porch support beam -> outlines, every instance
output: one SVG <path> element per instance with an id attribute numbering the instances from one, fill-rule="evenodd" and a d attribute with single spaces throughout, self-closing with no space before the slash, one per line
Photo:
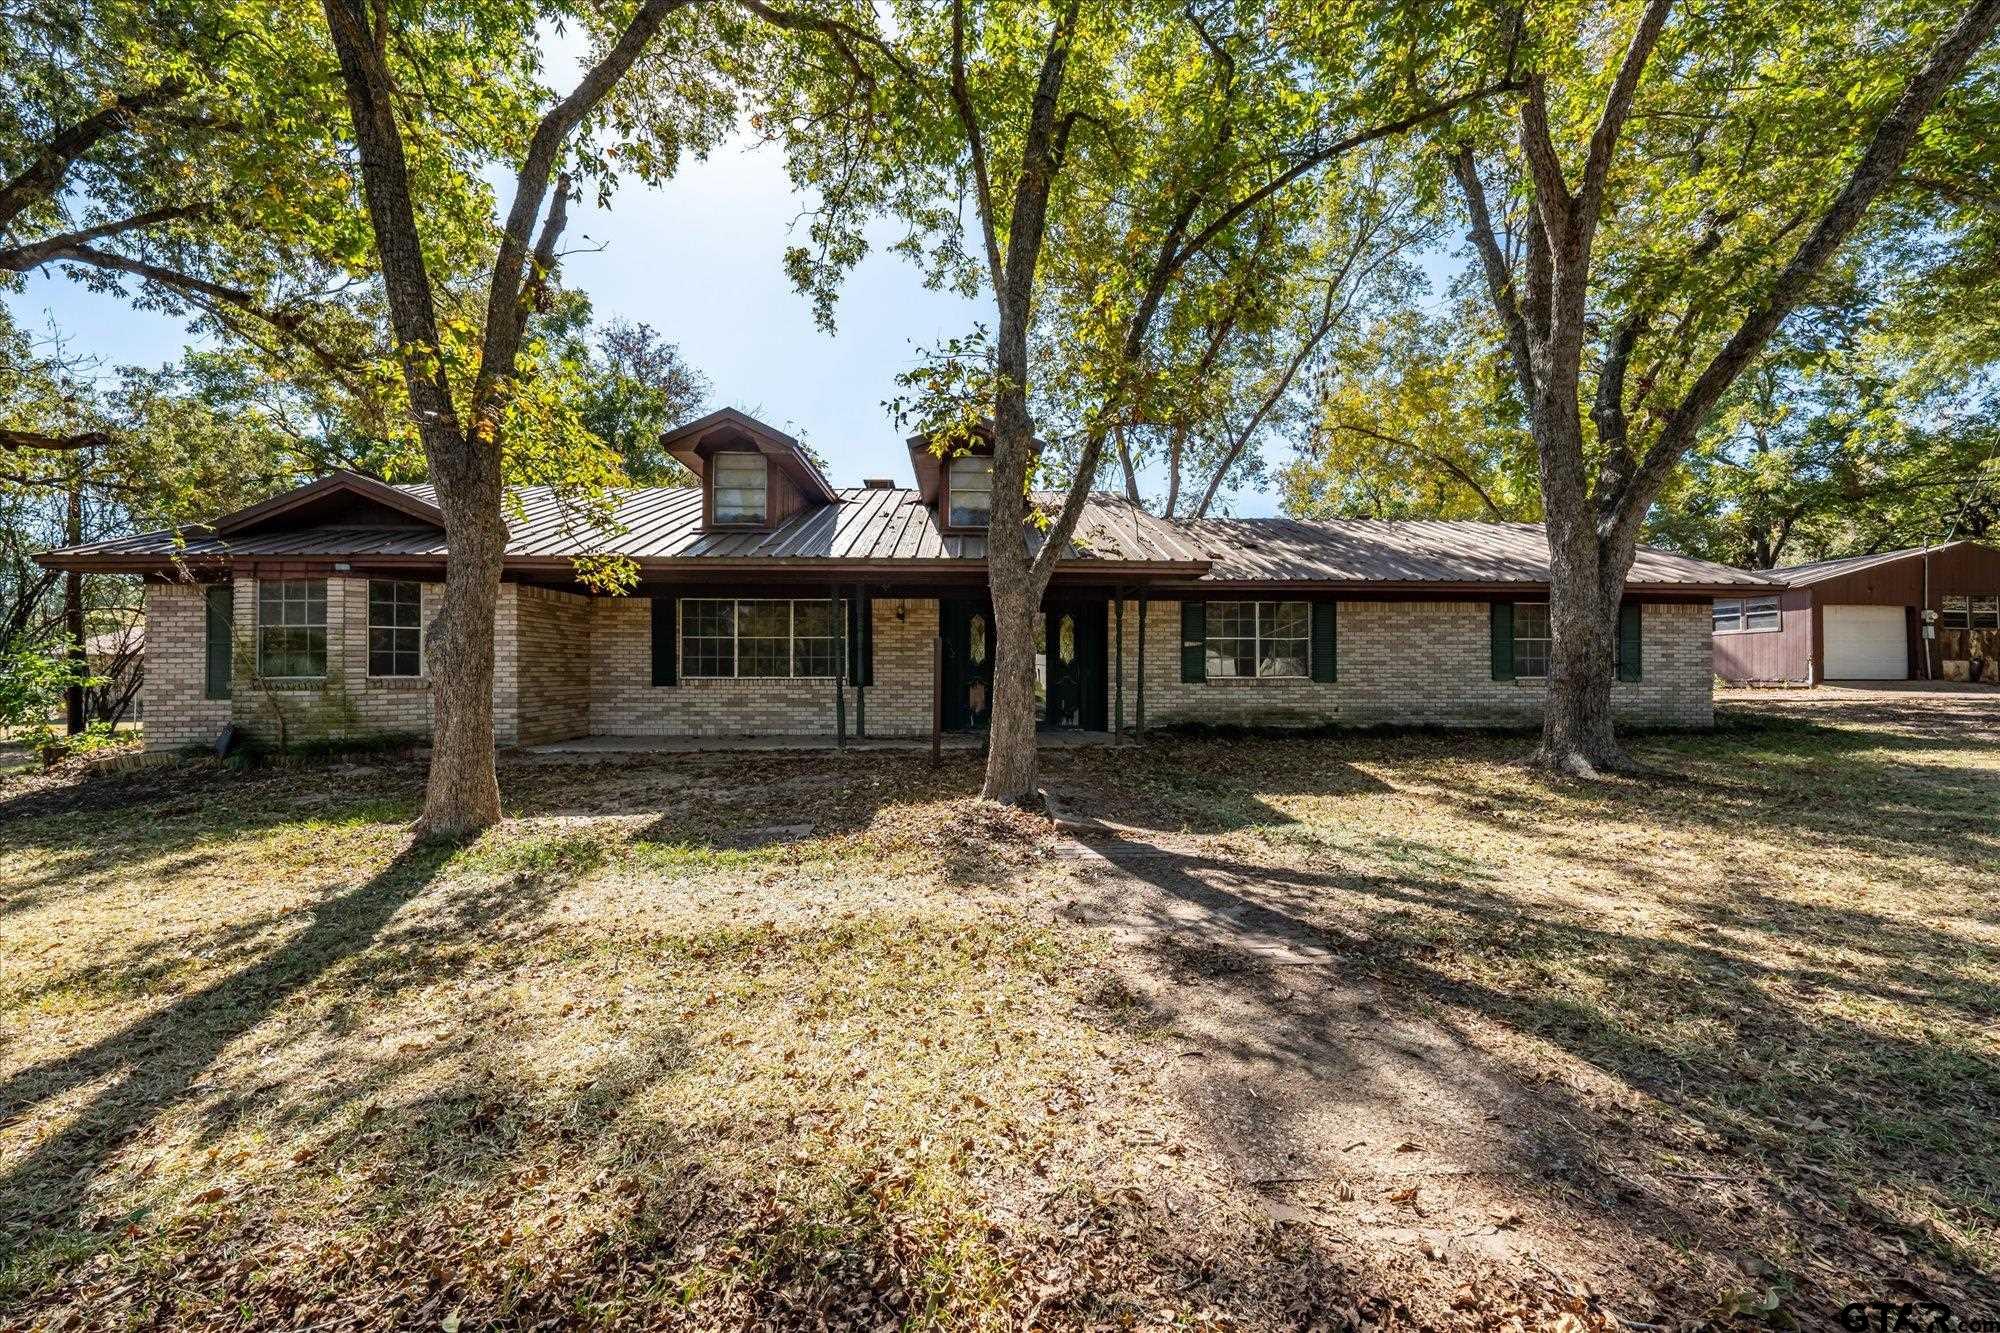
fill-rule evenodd
<path id="1" fill-rule="evenodd" d="M 834 585 L 830 591 L 829 605 L 833 620 L 836 655 L 834 679 L 834 708 L 836 727 L 836 744 L 843 749 L 847 743 L 845 691 L 847 674 L 847 654 L 845 617 L 842 612 L 838 585 Z"/>
<path id="2" fill-rule="evenodd" d="M 1123 615 L 1124 589 L 1114 589 L 1113 597 L 1115 626 L 1114 633 L 1114 687 L 1113 730 L 1114 744 L 1123 744 L 1124 712 L 1123 634 Z"/>
<path id="3" fill-rule="evenodd" d="M 854 647 L 854 656 L 864 664 L 864 673 L 855 678 L 856 737 L 861 740 L 867 737 L 865 703 L 868 691 L 865 670 L 872 640 L 872 608 L 863 595 L 863 585 L 857 583 L 851 591 L 852 604 L 856 609 L 857 642 Z"/>
<path id="4" fill-rule="evenodd" d="M 1148 603 L 1146 589 L 1142 587 L 1138 590 L 1137 616 L 1137 655 L 1136 705 L 1135 738 L 1143 742 L 1145 738 L 1145 686 L 1146 632 Z"/>
<path id="5" fill-rule="evenodd" d="M 931 763 L 934 768 L 941 763 L 942 708 L 943 700 L 942 667 L 943 646 L 942 605 L 940 601 L 937 631 L 932 638 L 931 671 L 932 699 L 931 720 Z"/>

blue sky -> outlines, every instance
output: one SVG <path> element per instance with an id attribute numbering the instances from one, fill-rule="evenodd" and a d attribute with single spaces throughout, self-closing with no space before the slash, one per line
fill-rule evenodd
<path id="1" fill-rule="evenodd" d="M 808 303 L 791 290 L 780 261 L 799 208 L 776 150 L 729 145 L 705 161 L 687 163 L 678 177 L 659 190 L 625 185 L 607 212 L 584 206 L 572 212 L 564 281 L 589 293 L 598 316 L 648 322 L 680 348 L 712 381 L 714 406 L 735 406 L 809 440 L 826 457 L 835 484 L 851 484 L 868 475 L 910 481 L 908 454 L 883 402 L 895 393 L 893 375 L 911 363 L 914 347 L 965 332 L 976 319 L 992 324 L 990 305 L 924 289 L 916 267 L 879 249 L 858 267 L 843 289 L 836 336 L 816 329 Z M 188 337 L 180 321 L 145 312 L 52 275 L 31 277 L 25 293 L 7 298 L 19 322 L 40 330 L 52 320 L 82 351 L 110 364 L 158 365 L 178 360 Z M 1245 492 L 1231 507 L 1241 514 L 1274 514 L 1274 499 Z"/>

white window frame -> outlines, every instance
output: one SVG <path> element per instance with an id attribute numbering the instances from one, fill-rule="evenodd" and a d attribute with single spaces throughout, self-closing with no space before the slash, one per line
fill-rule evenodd
<path id="1" fill-rule="evenodd" d="M 826 681 L 843 674 L 842 654 L 846 647 L 847 601 L 840 601 L 835 611 L 834 633 L 830 636 L 803 636 L 807 642 L 827 641 L 833 645 L 835 674 L 799 674 L 799 640 L 797 610 L 803 605 L 825 608 L 830 599 L 812 598 L 683 598 L 680 603 L 679 648 L 680 676 L 686 680 L 792 680 Z M 787 606 L 787 673 L 782 675 L 746 675 L 741 672 L 742 609 L 743 605 L 773 605 Z M 730 605 L 730 673 L 726 675 L 692 669 L 696 658 L 688 650 L 690 638 L 708 639 L 720 636 L 690 636 L 687 631 L 690 608 L 699 605 Z"/>
<path id="2" fill-rule="evenodd" d="M 761 451 L 725 450 L 712 455 L 709 462 L 712 520 L 717 526 L 746 527 L 762 526 L 769 522 L 770 508 L 769 462 Z M 737 466 L 754 463 L 754 484 L 748 479 L 730 483 L 727 488 L 733 490 L 755 489 L 762 497 L 760 509 L 755 517 L 724 517 L 721 506 L 721 494 L 725 488 L 722 473 L 725 466 Z"/>
<path id="3" fill-rule="evenodd" d="M 365 616 L 367 623 L 368 638 L 365 676 L 369 679 L 390 680 L 421 680 L 427 675 L 426 649 L 422 625 L 423 585 L 417 579 L 368 579 Z M 414 627 L 394 624 L 377 624 L 374 617 L 375 604 L 374 589 L 377 584 L 398 585 L 406 584 L 414 588 L 417 594 L 418 622 L 414 629 L 417 642 L 417 670 L 413 673 L 394 672 L 383 674 L 375 671 L 373 637 L 377 628 L 399 633 L 408 632 Z M 396 656 L 397 650 L 391 648 L 391 656 Z"/>
<path id="4" fill-rule="evenodd" d="M 1312 668 L 1312 638 L 1311 603 L 1296 599 L 1273 599 L 1265 600 L 1232 599 L 1208 601 L 1204 613 L 1204 677 L 1206 681 L 1284 680 L 1310 679 Z M 1226 672 L 1218 669 L 1218 663 L 1224 660 L 1213 648 L 1219 642 L 1245 642 L 1246 636 L 1238 634 L 1223 636 L 1215 633 L 1219 607 L 1248 607 L 1250 632 L 1246 639 L 1252 646 L 1255 674 L 1246 676 L 1234 673 L 1234 655 L 1226 658 L 1232 669 Z M 1304 631 L 1298 635 L 1282 635 L 1265 633 L 1263 608 L 1272 608 L 1272 620 L 1276 620 L 1281 607 L 1298 606 L 1304 614 Z M 1300 645 L 1301 670 L 1295 671 L 1265 671 L 1265 643 Z"/>
<path id="5" fill-rule="evenodd" d="M 1962 595 L 1945 595 L 1942 599 L 1940 623 L 1944 629 L 1971 629 L 1970 596 Z"/>
<path id="6" fill-rule="evenodd" d="M 327 579 L 322 578 L 259 579 L 256 598 L 257 672 L 259 678 L 271 680 L 325 680 L 330 669 L 329 612 Z M 273 630 L 301 630 L 310 631 L 316 629 L 320 632 L 321 671 L 315 674 L 280 676 L 270 675 L 264 670 L 267 634 Z M 283 589 L 292 585 L 303 587 L 306 591 L 301 599 L 309 610 L 314 600 L 311 591 L 313 585 L 318 585 L 319 620 L 316 625 L 309 619 L 298 623 L 282 620 L 274 624 L 266 620 L 266 591 L 273 589 Z M 278 597 L 281 606 L 292 601 L 280 590 Z"/>
<path id="7" fill-rule="evenodd" d="M 1975 594 L 1969 598 L 1969 617 L 1968 628 L 1976 630 L 2000 628 L 2000 596 L 1992 595 L 1981 596 Z"/>
<path id="8" fill-rule="evenodd" d="M 957 528 L 985 527 L 990 525 L 993 488 L 993 456 L 984 454 L 957 455 L 947 460 L 946 495 L 947 508 L 946 519 L 947 526 Z M 984 493 L 985 503 L 977 519 L 962 520 L 957 516 L 961 491 L 973 494 Z M 983 465 L 983 486 L 964 487 L 957 476 L 963 464 L 976 469 Z"/>
<path id="9" fill-rule="evenodd" d="M 1520 602 L 1514 606 L 1512 633 L 1514 674 L 1517 679 L 1546 680 L 1553 649 L 1552 623 L 1549 618 L 1547 603 Z M 1543 666 L 1539 673 L 1522 670 L 1522 643 L 1539 643 L 1544 645 L 1541 654 Z M 1542 616 L 1543 635 L 1522 635 L 1522 610 L 1539 610 Z"/>

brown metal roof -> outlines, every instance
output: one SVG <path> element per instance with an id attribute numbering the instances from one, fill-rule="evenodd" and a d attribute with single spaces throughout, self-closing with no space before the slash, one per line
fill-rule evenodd
<path id="1" fill-rule="evenodd" d="M 1978 545 L 1968 541 L 1956 541 L 1933 547 L 1905 548 L 1887 552 L 1829 559 L 1764 571 L 1764 577 L 1785 586 L 1796 587 L 1809 585 L 1881 565 L 1923 555 L 1928 551 L 1933 553 L 1964 545 Z"/>
<path id="2" fill-rule="evenodd" d="M 1180 540 L 1211 561 L 1210 581 L 1255 582 L 1547 584 L 1550 558 L 1541 524 L 1455 521 L 1343 520 L 1305 521 L 1270 517 L 1266 519 L 1215 519 L 1175 524 Z M 1635 558 L 1627 583 L 1645 586 L 1753 586 L 1764 582 L 1758 575 L 1642 545 Z"/>
<path id="3" fill-rule="evenodd" d="M 565 560 L 592 552 L 608 552 L 640 561 L 798 563 L 845 562 L 983 562 L 987 554 L 984 536 L 945 534 L 915 490 L 859 487 L 838 491 L 838 503 L 807 508 L 771 531 L 703 531 L 699 488 L 634 488 L 614 493 L 615 518 L 622 531 L 607 539 L 584 528 L 581 515 L 561 503 L 549 487 L 525 487 L 511 493 L 519 512 L 509 510 L 507 557 L 512 561 Z M 51 564 L 69 560 L 336 557 L 444 559 L 444 533 L 427 527 L 339 524 L 285 529 L 265 528 L 230 537 L 208 527 L 159 531 L 48 552 Z M 1170 566 L 1162 571 L 1193 577 L 1205 571 L 1206 560 L 1175 539 L 1171 526 L 1119 500 L 1095 496 L 1080 520 L 1068 561 Z M 433 487 L 398 488 L 423 506 L 435 504 Z M 1031 533 L 1030 548 L 1039 548 L 1040 537 Z"/>
<path id="4" fill-rule="evenodd" d="M 1549 561 L 1540 525 L 1429 521 L 1226 519 L 1169 522 L 1115 495 L 1091 496 L 1064 562 L 1071 569 L 1092 567 L 1209 583 L 1375 585 L 1546 585 Z M 987 555 L 984 536 L 946 534 L 916 490 L 867 487 L 840 489 L 836 504 L 812 507 L 767 532 L 703 532 L 701 494 L 698 488 L 634 488 L 614 493 L 615 513 L 623 532 L 606 539 L 587 533 L 547 486 L 513 491 L 519 510 L 508 514 L 508 562 L 520 569 L 559 564 L 589 552 L 620 554 L 644 565 L 671 564 L 689 569 L 879 567 L 885 572 L 978 566 Z M 265 524 L 233 536 L 205 527 L 116 538 L 49 553 L 42 559 L 55 566 L 136 568 L 183 559 L 278 558 L 443 561 L 443 532 L 405 522 L 402 526 L 344 523 L 290 528 Z M 1702 590 L 1767 584 L 1757 575 L 1651 548 L 1641 548 L 1628 581 L 1636 585 Z M 420 507 L 435 505 L 432 487 L 398 487 Z"/>

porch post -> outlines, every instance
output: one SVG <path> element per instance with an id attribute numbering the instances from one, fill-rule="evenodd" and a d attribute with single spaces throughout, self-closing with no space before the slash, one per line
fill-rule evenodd
<path id="1" fill-rule="evenodd" d="M 941 731 L 943 691 L 941 669 L 943 638 L 941 607 L 940 601 L 940 626 L 932 641 L 931 679 L 932 683 L 931 740 L 931 764 L 936 767 L 941 761 Z"/>
<path id="2" fill-rule="evenodd" d="M 846 704 L 845 697 L 846 661 L 845 617 L 842 613 L 838 584 L 831 589 L 830 608 L 833 617 L 836 658 L 834 674 L 836 737 L 837 746 L 844 748 L 846 744 Z"/>
<path id="3" fill-rule="evenodd" d="M 1123 645 L 1123 589 L 1114 589 L 1115 642 L 1114 647 L 1114 723 L 1113 728 L 1114 744 L 1122 744 L 1124 716 Z"/>
<path id="4" fill-rule="evenodd" d="M 1135 729 L 1135 738 L 1143 742 L 1145 736 L 1145 666 L 1147 611 L 1148 603 L 1145 588 L 1138 590 L 1136 710 Z"/>
<path id="5" fill-rule="evenodd" d="M 863 585 L 856 583 L 851 592 L 852 604 L 856 609 L 857 637 L 853 653 L 863 663 L 864 673 L 855 677 L 856 736 L 859 740 L 867 737 L 865 703 L 867 692 L 865 669 L 872 635 L 872 609 L 863 596 Z"/>

